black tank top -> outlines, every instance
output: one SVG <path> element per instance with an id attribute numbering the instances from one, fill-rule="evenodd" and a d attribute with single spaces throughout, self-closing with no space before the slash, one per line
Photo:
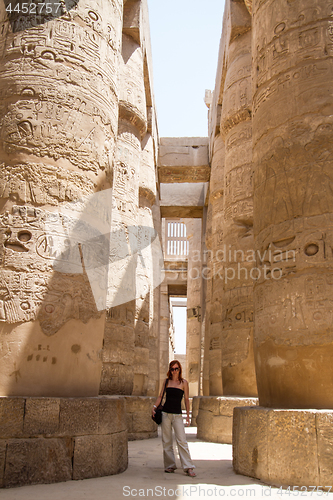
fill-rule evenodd
<path id="1" fill-rule="evenodd" d="M 181 401 L 185 392 L 181 388 L 167 387 L 166 390 L 166 400 L 162 411 L 167 413 L 180 414 L 182 413 L 181 406 Z"/>

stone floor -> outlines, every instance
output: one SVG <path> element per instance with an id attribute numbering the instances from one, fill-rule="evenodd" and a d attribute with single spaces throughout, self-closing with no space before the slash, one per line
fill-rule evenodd
<path id="1" fill-rule="evenodd" d="M 299 491 L 295 491 L 270 487 L 258 481 L 234 473 L 232 467 L 232 449 L 231 445 L 204 442 L 196 439 L 196 428 L 191 427 L 186 429 L 189 444 L 192 457 L 196 465 L 197 478 L 190 478 L 184 475 L 181 469 L 177 469 L 174 474 L 167 474 L 163 472 L 162 449 L 161 437 L 146 440 L 129 442 L 129 467 L 124 473 L 114 476 L 46 485 L 36 485 L 4 490 L 0 490 L 0 500 L 119 500 L 123 498 L 136 498 L 189 499 L 193 500 L 205 498 L 219 498 L 226 497 L 263 499 L 265 497 L 285 500 L 289 500 L 294 497 L 323 498 L 333 498 L 333 488 L 331 493 L 318 491 L 313 492 L 300 486 Z"/>

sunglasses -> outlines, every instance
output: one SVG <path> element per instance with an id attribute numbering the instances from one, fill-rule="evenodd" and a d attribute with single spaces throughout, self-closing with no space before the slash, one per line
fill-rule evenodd
<path id="1" fill-rule="evenodd" d="M 171 368 L 170 371 L 179 371 L 179 367 L 174 367 L 176 368 Z"/>

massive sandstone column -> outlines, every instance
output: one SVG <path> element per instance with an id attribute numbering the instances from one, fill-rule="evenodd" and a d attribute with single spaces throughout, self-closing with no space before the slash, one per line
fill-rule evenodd
<path id="1" fill-rule="evenodd" d="M 270 0 L 264 1 L 255 0 L 253 4 L 254 39 L 253 132 L 255 175 L 255 247 L 264 257 L 268 279 L 264 279 L 255 287 L 256 349 L 256 365 L 260 403 L 262 406 L 296 408 L 333 408 L 333 367 L 332 363 L 333 345 L 332 316 L 333 284 L 332 250 L 333 208 L 333 176 L 332 171 L 333 149 L 332 87 L 333 67 L 333 4 L 324 0 Z"/>
<path id="2" fill-rule="evenodd" d="M 209 361 L 210 352 L 209 348 L 210 340 L 210 327 L 212 288 L 210 251 L 212 246 L 212 204 L 208 201 L 206 225 L 205 240 L 206 250 L 203 255 L 203 263 L 204 271 L 203 277 L 206 281 L 205 311 L 204 336 L 204 343 L 203 372 L 202 395 L 209 395 L 210 362 Z"/>
<path id="3" fill-rule="evenodd" d="M 224 216 L 223 205 L 224 199 L 223 195 L 224 191 L 224 141 L 219 134 L 214 140 L 212 153 L 210 187 L 211 220 L 212 232 L 208 253 L 209 259 L 210 299 L 209 318 L 209 395 L 214 396 L 223 396 L 222 369 L 222 330 L 223 326 L 222 319 L 222 311 L 223 289 L 224 285 L 223 276 L 223 262 L 219 261 L 219 250 L 223 243 L 223 234 Z"/>
<path id="4" fill-rule="evenodd" d="M 222 303 L 223 319 L 223 327 L 221 340 L 223 395 L 255 396 L 257 392 L 253 353 L 253 281 L 257 276 L 252 269 L 255 265 L 253 247 L 253 205 L 252 168 L 251 82 L 251 30 L 246 27 L 249 16 L 246 8 L 244 4 L 238 14 L 244 17 L 244 33 L 232 39 L 227 52 L 227 69 L 224 85 L 220 131 L 225 143 L 225 176 L 223 241 L 217 259 L 223 261 L 224 271 L 222 275 L 224 286 Z"/>
<path id="5" fill-rule="evenodd" d="M 186 335 L 186 357 L 187 373 L 189 385 L 189 393 L 190 397 L 199 395 L 200 366 L 201 354 L 201 307 L 202 265 L 202 261 L 201 256 L 202 252 L 201 231 L 201 219 L 190 219 L 186 224 L 186 231 L 189 244 L 187 283 L 187 312 Z"/>
<path id="6" fill-rule="evenodd" d="M 1 26 L 0 42 L 2 49 L 0 59 L 0 154 L 1 206 L 0 225 L 1 241 L 0 334 L 1 358 L 0 395 L 91 396 L 98 394 L 101 368 L 100 352 L 103 340 L 106 284 L 105 269 L 108 259 L 108 244 L 111 213 L 110 194 L 98 195 L 100 191 L 112 187 L 112 164 L 118 125 L 118 62 L 121 36 L 122 2 L 118 0 L 81 0 L 66 12 L 62 2 L 62 18 L 22 15 L 17 19 L 7 20 L 4 3 L 0 6 Z"/>
<path id="7" fill-rule="evenodd" d="M 108 296 L 108 310 L 103 355 L 103 369 L 101 387 L 101 394 L 132 394 L 134 381 L 135 366 L 135 323 L 138 318 L 136 311 L 136 272 L 138 255 L 139 215 L 139 172 L 141 157 L 141 140 L 147 130 L 146 102 L 143 75 L 143 52 L 139 43 L 130 36 L 124 33 L 122 43 L 122 54 L 119 73 L 120 100 L 119 105 L 119 118 L 116 163 L 114 169 L 112 226 L 110 246 L 114 258 L 109 271 Z"/>
<path id="8" fill-rule="evenodd" d="M 159 316 L 155 296 L 160 291 L 156 287 L 159 275 L 159 268 L 158 255 L 154 252 L 160 245 L 155 225 L 152 209 L 156 199 L 156 186 L 154 145 L 152 135 L 148 132 L 143 141 L 139 177 L 139 202 L 138 223 L 139 227 L 138 238 L 138 257 L 136 273 L 136 298 L 135 336 L 134 371 L 134 383 L 133 394 L 146 395 L 156 395 L 156 382 L 158 378 L 159 368 L 158 364 L 159 346 L 155 325 L 159 323 Z"/>
<path id="9" fill-rule="evenodd" d="M 160 340 L 159 363 L 159 377 L 161 387 L 162 385 L 162 381 L 165 381 L 167 370 L 168 372 L 169 358 L 169 338 L 170 316 L 170 311 L 168 290 L 168 286 L 165 282 L 160 285 Z"/>

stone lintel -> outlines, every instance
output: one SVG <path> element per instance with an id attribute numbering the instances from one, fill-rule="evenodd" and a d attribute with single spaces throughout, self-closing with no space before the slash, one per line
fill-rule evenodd
<path id="1" fill-rule="evenodd" d="M 191 206 L 193 207 L 187 206 L 165 206 L 161 208 L 161 217 L 164 218 L 203 218 L 203 206 Z"/>
<path id="2" fill-rule="evenodd" d="M 171 296 L 176 297 L 174 296 L 180 297 L 187 296 L 187 286 L 186 284 L 182 285 L 183 284 L 170 284 L 169 287 L 168 291 L 168 295 Z"/>
<path id="3" fill-rule="evenodd" d="M 159 176 L 159 181 L 162 183 L 205 182 L 209 182 L 210 172 L 208 149 L 208 138 L 198 137 L 185 137 L 181 138 L 161 138 L 159 150 L 159 164 L 158 168 Z"/>
<path id="4" fill-rule="evenodd" d="M 183 272 L 187 272 L 188 265 L 187 261 L 187 257 L 186 255 L 186 259 L 180 260 L 178 256 L 173 259 L 168 256 L 168 258 L 164 260 L 165 270 L 179 270 Z"/>
<path id="5" fill-rule="evenodd" d="M 333 484 L 333 455 L 332 451 L 333 443 L 333 410 L 297 409 L 278 409 L 259 407 L 239 407 L 234 409 L 233 434 L 233 465 L 235 472 L 265 481 L 266 483 L 278 486 L 320 486 L 324 488 Z"/>
<path id="6" fill-rule="evenodd" d="M 194 183 L 209 182 L 210 176 L 210 166 L 207 164 L 195 166 L 191 165 L 162 166 L 158 167 L 159 183 Z"/>

